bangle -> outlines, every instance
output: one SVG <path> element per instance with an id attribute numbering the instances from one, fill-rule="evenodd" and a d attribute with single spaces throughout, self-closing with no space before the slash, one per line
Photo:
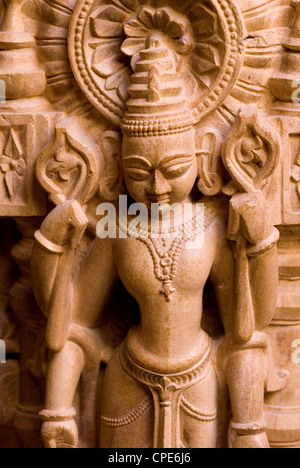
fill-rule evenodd
<path id="1" fill-rule="evenodd" d="M 64 410 L 49 410 L 45 409 L 40 412 L 39 415 L 43 421 L 49 422 L 61 422 L 70 421 L 74 419 L 76 415 L 76 411 L 72 406 L 70 409 Z"/>
<path id="2" fill-rule="evenodd" d="M 49 240 L 42 234 L 40 230 L 39 230 L 35 232 L 34 236 L 37 242 L 43 247 L 47 250 L 52 252 L 55 253 L 63 253 L 65 248 L 59 245 L 55 244 Z"/>
<path id="3" fill-rule="evenodd" d="M 272 234 L 265 240 L 257 244 L 252 247 L 248 248 L 247 253 L 248 257 L 255 257 L 260 255 L 270 250 L 276 245 L 278 241 L 280 236 L 280 231 L 279 233 L 278 229 L 274 228 L 274 230 Z"/>
<path id="4" fill-rule="evenodd" d="M 262 421 L 249 423 L 236 423 L 231 421 L 230 426 L 231 430 L 232 430 L 238 435 L 256 435 L 265 432 L 267 425 L 266 423 L 263 419 Z"/>

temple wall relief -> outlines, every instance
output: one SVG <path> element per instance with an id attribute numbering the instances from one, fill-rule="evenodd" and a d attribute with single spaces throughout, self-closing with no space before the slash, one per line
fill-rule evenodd
<path id="1" fill-rule="evenodd" d="M 0 9 L 0 448 L 300 448 L 300 73 L 300 1 L 291 0 L 1 0 Z"/>

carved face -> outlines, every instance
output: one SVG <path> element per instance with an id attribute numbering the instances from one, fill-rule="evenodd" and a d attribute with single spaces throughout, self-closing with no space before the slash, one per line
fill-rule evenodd
<path id="1" fill-rule="evenodd" d="M 177 134 L 153 137 L 130 137 L 125 135 L 123 139 L 122 160 L 125 182 L 129 193 L 136 202 L 143 203 L 149 208 L 152 203 L 164 204 L 182 203 L 189 195 L 195 183 L 197 176 L 197 161 L 195 153 L 195 131 L 192 129 L 186 132 Z"/>

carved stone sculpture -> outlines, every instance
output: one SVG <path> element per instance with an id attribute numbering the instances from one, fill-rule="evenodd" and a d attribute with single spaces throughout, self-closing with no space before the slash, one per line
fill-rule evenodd
<path id="1" fill-rule="evenodd" d="M 0 365 L 0 447 L 64 448 L 239 448 L 300 447 L 299 364 L 300 360 L 299 239 L 300 210 L 299 105 L 298 91 L 299 5 L 297 0 L 10 0 L 1 2 L 0 52 L 1 106 L 0 133 L 0 202 L 1 228 L 0 338 L 6 349 L 6 359 Z"/>

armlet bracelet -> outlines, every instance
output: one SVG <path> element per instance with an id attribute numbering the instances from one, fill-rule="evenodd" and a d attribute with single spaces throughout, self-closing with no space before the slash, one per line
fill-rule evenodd
<path id="1" fill-rule="evenodd" d="M 70 421 L 74 419 L 76 415 L 76 411 L 72 406 L 70 409 L 64 410 L 49 410 L 45 409 L 40 412 L 39 415 L 42 420 L 48 422 L 61 422 Z"/>
<path id="2" fill-rule="evenodd" d="M 265 421 L 254 422 L 250 423 L 235 423 L 231 421 L 230 426 L 231 429 L 238 435 L 256 435 L 262 433 L 266 430 L 267 426 Z"/>
<path id="3" fill-rule="evenodd" d="M 49 240 L 42 234 L 40 230 L 39 230 L 35 232 L 35 238 L 38 243 L 47 250 L 52 252 L 55 253 L 63 253 L 65 248 L 59 245 L 55 244 Z"/>
<path id="4" fill-rule="evenodd" d="M 272 234 L 268 238 L 252 247 L 248 248 L 247 253 L 248 257 L 255 257 L 260 255 L 270 250 L 276 245 L 278 241 L 280 236 L 280 231 L 279 233 L 278 229 L 274 228 L 274 230 Z"/>

